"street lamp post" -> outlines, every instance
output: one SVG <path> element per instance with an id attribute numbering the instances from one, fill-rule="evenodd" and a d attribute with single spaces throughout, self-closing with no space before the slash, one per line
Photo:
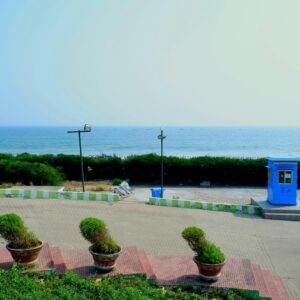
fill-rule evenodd
<path id="1" fill-rule="evenodd" d="M 167 137 L 163 135 L 164 128 L 160 128 L 160 132 L 161 132 L 159 136 L 158 134 L 158 138 L 161 142 L 161 197 L 163 197 L 163 140 Z"/>
<path id="2" fill-rule="evenodd" d="M 82 185 L 82 189 L 83 193 L 85 191 L 84 178 L 83 160 L 82 154 L 81 137 L 81 133 L 84 132 L 91 132 L 91 125 L 87 124 L 84 125 L 84 130 L 79 130 L 69 131 L 66 133 L 78 133 L 79 142 L 80 156 L 81 171 Z"/>

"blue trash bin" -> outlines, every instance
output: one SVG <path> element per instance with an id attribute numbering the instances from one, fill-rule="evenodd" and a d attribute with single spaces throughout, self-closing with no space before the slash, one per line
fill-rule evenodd
<path id="1" fill-rule="evenodd" d="M 151 188 L 151 191 L 152 197 L 159 198 L 163 197 L 162 196 L 162 189 L 160 188 Z"/>

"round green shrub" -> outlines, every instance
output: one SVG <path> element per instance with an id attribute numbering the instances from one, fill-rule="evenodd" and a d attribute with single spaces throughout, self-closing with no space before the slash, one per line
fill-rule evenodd
<path id="1" fill-rule="evenodd" d="M 13 213 L 10 214 L 5 214 L 0 216 L 0 235 L 6 240 L 10 240 L 14 237 L 13 236 L 25 229 L 24 223 L 20 216 L 17 215 Z"/>
<path id="2" fill-rule="evenodd" d="M 17 215 L 13 213 L 11 214 L 0 215 L 0 235 L 9 243 L 10 247 L 15 248 L 25 249 L 33 247 L 40 245 L 39 239 L 31 232 L 29 232 L 25 226 L 23 221 L 20 216 Z"/>
<path id="3" fill-rule="evenodd" d="M 108 231 L 106 224 L 102 220 L 95 218 L 90 217 L 82 220 L 79 225 L 81 233 L 85 239 L 89 241 L 92 245 L 92 249 L 94 252 L 106 254 L 112 254 L 120 251 L 120 246 L 113 240 Z"/>
<path id="4" fill-rule="evenodd" d="M 110 254 L 116 253 L 120 251 L 121 249 L 119 245 L 110 237 L 105 242 L 101 243 L 97 243 L 93 245 L 92 250 L 97 253 Z"/>
<path id="5" fill-rule="evenodd" d="M 113 179 L 112 184 L 115 186 L 120 185 L 122 183 L 122 179 L 118 178 L 114 178 L 116 179 Z"/>
<path id="6" fill-rule="evenodd" d="M 34 233 L 29 231 L 28 232 L 26 228 L 25 229 L 18 233 L 16 236 L 9 244 L 11 248 L 20 249 L 26 249 L 38 246 L 41 243 Z"/>
<path id="7" fill-rule="evenodd" d="M 207 242 L 205 238 L 205 234 L 203 230 L 201 228 L 195 227 L 186 227 L 182 232 L 182 236 L 188 243 L 192 250 L 196 252 L 198 255 L 202 251 L 204 247 Z"/>
<path id="8" fill-rule="evenodd" d="M 199 262 L 211 264 L 217 264 L 222 263 L 225 261 L 225 257 L 224 253 L 220 250 L 221 249 L 212 243 L 206 243 L 202 251 L 196 258 Z"/>
<path id="9" fill-rule="evenodd" d="M 93 244 L 98 243 L 105 239 L 108 234 L 108 231 L 106 225 L 102 220 L 96 218 L 88 217 L 90 218 L 86 218 L 81 221 L 79 227 L 80 227 L 80 231 L 83 237 L 91 243 Z"/>

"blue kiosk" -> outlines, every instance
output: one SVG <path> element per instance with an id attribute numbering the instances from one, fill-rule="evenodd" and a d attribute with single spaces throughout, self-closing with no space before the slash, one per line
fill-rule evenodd
<path id="1" fill-rule="evenodd" d="M 268 157 L 268 166 L 267 164 L 268 172 L 268 202 L 274 205 L 297 205 L 297 167 L 299 158 L 278 158 Z"/>

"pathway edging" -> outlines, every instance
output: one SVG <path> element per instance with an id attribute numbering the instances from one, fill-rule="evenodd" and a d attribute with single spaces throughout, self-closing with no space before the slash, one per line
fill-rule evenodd
<path id="1" fill-rule="evenodd" d="M 20 189 L 0 189 L 0 198 L 7 197 L 15 198 L 32 199 L 59 199 L 72 200 L 76 200 L 83 201 L 81 200 L 96 201 L 109 201 L 116 202 L 120 201 L 119 195 L 112 193 L 85 192 L 58 191 L 40 190 Z"/>
<path id="2" fill-rule="evenodd" d="M 158 198 L 150 197 L 148 203 L 149 205 L 164 206 L 173 207 L 186 208 L 201 209 L 213 211 L 219 211 L 235 213 L 240 213 L 246 215 L 262 215 L 262 211 L 261 207 L 254 205 L 241 205 L 237 204 L 219 203 L 201 201 L 197 201 L 180 199 L 174 199 Z"/>

